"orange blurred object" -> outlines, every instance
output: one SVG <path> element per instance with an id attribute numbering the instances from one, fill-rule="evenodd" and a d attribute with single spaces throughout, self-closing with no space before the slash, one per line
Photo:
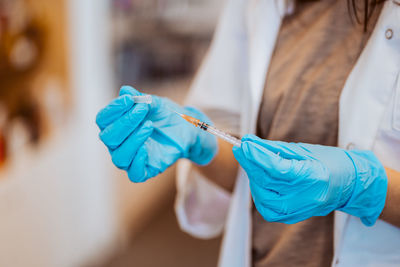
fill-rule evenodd
<path id="1" fill-rule="evenodd" d="M 6 159 L 6 141 L 4 136 L 2 132 L 0 132 L 0 166 L 1 166 L 5 163 Z"/>
<path id="2" fill-rule="evenodd" d="M 187 121 L 192 124 L 196 127 L 198 127 L 202 124 L 200 120 L 195 118 L 188 115 L 182 114 L 177 112 L 181 117 Z"/>

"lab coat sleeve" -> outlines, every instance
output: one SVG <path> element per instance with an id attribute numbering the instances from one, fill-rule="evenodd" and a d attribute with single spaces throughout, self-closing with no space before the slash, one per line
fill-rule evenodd
<path id="1" fill-rule="evenodd" d="M 206 239 L 215 237 L 222 233 L 225 223 L 227 214 L 230 204 L 231 195 L 223 189 L 219 187 L 204 177 L 192 167 L 192 163 L 187 160 L 183 160 L 178 164 L 177 173 L 177 186 L 178 192 L 175 204 L 175 209 L 179 224 L 182 230 L 198 238 Z"/>
<path id="2" fill-rule="evenodd" d="M 196 76 L 187 98 L 186 104 L 197 107 L 208 115 L 217 127 L 234 134 L 240 133 L 239 124 L 242 105 L 241 97 L 246 81 L 246 52 L 247 54 L 245 23 L 245 13 L 247 0 L 228 0 L 219 20 L 214 37 L 206 57 Z M 231 195 L 203 176 L 192 167 L 192 163 L 185 159 L 178 163 L 177 182 L 177 196 L 175 206 L 177 217 L 182 230 L 196 237 L 203 238 L 211 238 L 220 234 L 224 228 L 231 200 Z"/>

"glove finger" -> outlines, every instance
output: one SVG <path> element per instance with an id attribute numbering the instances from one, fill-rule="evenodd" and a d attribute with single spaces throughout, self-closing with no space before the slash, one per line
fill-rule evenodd
<path id="1" fill-rule="evenodd" d="M 275 220 L 275 222 L 279 222 L 287 224 L 293 224 L 306 220 L 313 216 L 303 213 L 291 213 L 289 214 L 279 214 L 274 218 Z"/>
<path id="2" fill-rule="evenodd" d="M 255 204 L 256 208 L 265 220 L 269 222 L 278 222 L 288 224 L 294 224 L 305 220 L 311 217 L 308 216 L 301 216 L 292 214 L 286 215 L 278 213 L 274 211 L 259 204 L 257 206 L 255 202 Z"/>
<path id="3" fill-rule="evenodd" d="M 260 187 L 264 189 L 271 190 L 278 192 L 284 191 L 285 188 L 287 188 L 287 182 L 271 178 L 264 170 L 253 163 L 251 161 L 247 160 L 245 155 L 240 147 L 233 147 L 233 153 L 235 157 L 241 166 L 246 172 L 251 183 L 255 183 Z"/>
<path id="4" fill-rule="evenodd" d="M 243 141 L 241 147 L 245 158 L 259 168 L 263 169 L 270 175 L 274 177 L 287 176 L 290 170 L 291 170 L 292 162 L 293 161 L 285 159 L 263 147 L 255 143 L 248 141 Z"/>
<path id="5" fill-rule="evenodd" d="M 107 126 L 119 118 L 132 108 L 134 104 L 134 100 L 129 96 L 120 96 L 112 101 L 106 107 L 99 111 L 96 117 L 96 122 L 101 131 L 107 127 Z"/>
<path id="6" fill-rule="evenodd" d="M 279 213 L 267 207 L 261 203 L 255 200 L 254 199 L 254 203 L 257 210 L 264 219 L 265 220 L 269 222 L 280 222 L 282 215 Z"/>
<path id="7" fill-rule="evenodd" d="M 166 98 L 159 97 L 154 95 L 152 95 L 152 101 L 148 106 L 151 112 L 152 117 L 153 115 L 157 116 L 158 120 L 163 121 L 161 120 L 170 115 L 170 110 L 166 110 L 160 107 L 164 106 L 163 105 L 163 102 L 167 102 L 174 103 Z M 121 87 L 119 94 L 121 96 L 136 96 L 143 95 L 143 94 L 134 88 L 126 85 Z M 153 121 L 153 123 L 157 124 L 157 121 Z"/>
<path id="8" fill-rule="evenodd" d="M 284 201 L 281 200 L 281 197 L 279 193 L 272 190 L 263 188 L 254 183 L 250 182 L 250 188 L 253 199 L 265 207 L 277 213 L 278 214 L 286 214 L 289 212 L 287 206 L 286 206 Z"/>
<path id="9" fill-rule="evenodd" d="M 147 104 L 136 104 L 132 110 L 128 112 L 120 118 L 105 128 L 99 135 L 104 144 L 111 149 L 116 149 L 141 123 L 143 121 L 149 110 Z"/>
<path id="10" fill-rule="evenodd" d="M 244 170 L 250 175 L 250 172 L 258 167 L 253 164 L 247 159 L 243 152 L 242 148 L 234 146 L 232 149 L 232 151 L 234 155 L 235 158 Z"/>
<path id="11" fill-rule="evenodd" d="M 285 214 L 280 212 L 275 209 L 271 208 L 267 205 L 264 203 L 254 200 L 254 203 L 258 211 L 266 221 L 273 222 L 279 222 L 289 224 L 294 224 L 302 221 L 312 217 L 307 214 L 299 213 L 298 212 L 294 213 L 289 213 Z"/>
<path id="12" fill-rule="evenodd" d="M 159 121 L 161 122 L 165 119 L 171 115 L 171 111 L 179 111 L 180 107 L 168 99 L 152 95 L 152 102 L 150 105 L 151 114 L 158 118 Z M 179 116 L 176 114 L 174 114 L 174 116 Z M 166 107 L 166 108 L 163 107 L 167 106 Z"/>
<path id="13" fill-rule="evenodd" d="M 152 95 L 152 102 L 146 105 L 149 107 L 149 113 L 152 118 L 156 117 L 158 119 L 153 121 L 153 123 L 156 128 L 161 126 L 165 123 L 164 119 L 170 116 L 171 110 L 168 110 L 164 108 L 161 108 L 164 106 L 163 103 L 166 102 L 172 103 L 169 105 L 169 109 L 175 110 L 177 111 L 179 107 L 175 108 L 170 108 L 174 106 L 174 103 L 168 99 Z M 127 95 L 132 96 L 143 95 L 143 94 L 134 88 L 126 85 L 121 87 L 120 92 L 119 94 L 122 96 Z M 157 125 L 160 124 L 162 125 Z"/>
<path id="14" fill-rule="evenodd" d="M 280 179 L 276 179 L 271 177 L 265 172 L 264 171 L 263 176 L 256 176 L 250 180 L 256 184 L 260 187 L 264 189 L 270 190 L 278 193 L 281 195 L 288 195 L 293 193 L 296 189 L 295 180 L 291 181 L 285 181 Z"/>
<path id="15" fill-rule="evenodd" d="M 150 138 L 146 141 L 146 145 L 152 153 L 148 160 L 148 165 L 152 167 L 160 172 L 163 171 L 176 162 L 180 158 L 182 157 L 184 153 L 178 144 L 169 143 L 171 141 L 164 138 L 165 137 L 161 138 L 161 136 L 156 136 L 161 133 L 157 130 L 153 136 L 157 137 L 159 138 Z"/>
<path id="16" fill-rule="evenodd" d="M 112 160 L 117 167 L 121 169 L 127 169 L 131 164 L 138 150 L 144 143 L 149 137 L 152 133 L 154 129 L 151 121 L 146 121 L 142 126 L 134 131 L 118 148 L 111 152 Z"/>
<path id="17" fill-rule="evenodd" d="M 279 192 L 277 192 L 273 190 L 264 188 L 258 185 L 257 183 L 250 181 L 249 186 L 250 184 L 251 193 L 254 199 L 260 202 L 271 201 L 279 198 L 280 196 Z"/>
<path id="18" fill-rule="evenodd" d="M 238 147 L 233 147 L 233 152 L 235 157 L 241 166 L 246 172 L 250 181 L 258 185 L 259 187 L 277 192 L 284 195 L 292 193 L 298 180 L 296 179 L 278 179 L 273 177 L 262 168 L 253 163 L 252 161 L 248 160 L 242 151 L 242 149 Z"/>
<path id="19" fill-rule="evenodd" d="M 148 153 L 145 145 L 144 145 L 139 148 L 139 149 L 135 156 L 131 165 L 128 170 L 128 176 L 131 181 L 135 183 L 138 183 L 146 181 L 148 177 L 147 178 L 147 173 L 146 168 L 148 157 Z"/>
<path id="20" fill-rule="evenodd" d="M 267 221 L 274 222 L 281 222 L 285 223 L 290 224 L 296 223 L 307 219 L 313 216 L 324 216 L 328 214 L 326 213 L 322 214 L 316 213 L 314 205 L 306 204 L 310 202 L 301 196 L 294 195 L 297 193 L 286 195 L 280 195 L 275 192 L 271 190 L 266 190 L 254 183 L 250 182 L 250 187 L 252 196 L 257 209 Z"/>
<path id="21" fill-rule="evenodd" d="M 278 154 L 284 158 L 288 159 L 292 159 L 303 160 L 307 158 L 302 154 L 308 153 L 307 154 L 309 153 L 301 147 L 294 143 L 290 143 L 279 141 L 272 141 L 264 139 L 262 139 L 254 135 L 248 134 L 248 135 L 243 136 L 242 141 L 250 141 L 255 143 L 275 153 L 276 154 Z"/>
<path id="22" fill-rule="evenodd" d="M 245 155 L 249 160 L 259 167 L 263 169 L 273 178 L 288 182 L 291 186 L 303 178 L 304 173 L 309 173 L 309 169 L 312 168 L 312 163 L 308 160 L 286 159 L 280 156 L 257 144 L 248 141 L 242 142 L 242 148 Z"/>
<path id="23" fill-rule="evenodd" d="M 143 95 L 143 94 L 139 92 L 139 91 L 132 87 L 127 85 L 125 85 L 120 88 L 120 90 L 119 95 L 122 96 L 126 95 L 135 96 Z"/>
<path id="24" fill-rule="evenodd" d="M 148 164 L 149 159 L 149 155 L 147 151 L 147 147 L 146 142 L 144 145 L 140 147 L 130 167 L 129 166 L 128 175 L 129 177 L 132 182 L 139 183 L 144 182 L 150 178 L 154 177 L 160 173 L 160 170 L 157 169 L 153 167 Z"/>
<path id="25" fill-rule="evenodd" d="M 274 218 L 270 218 L 274 221 L 281 222 L 289 224 L 293 224 L 307 219 L 313 216 L 325 216 L 330 213 L 330 211 L 334 209 L 332 206 L 332 209 L 324 212 L 320 212 L 316 210 L 314 205 L 311 200 L 307 199 L 309 194 L 305 191 L 302 195 L 297 194 L 297 191 L 292 194 L 286 195 L 282 195 L 277 198 L 273 198 L 267 199 L 265 198 L 260 201 L 257 200 L 259 207 L 263 208 L 266 210 L 274 212 Z M 270 217 L 273 215 L 269 214 Z M 257 190 L 257 188 L 254 189 Z M 253 190 L 252 193 L 253 196 Z"/>

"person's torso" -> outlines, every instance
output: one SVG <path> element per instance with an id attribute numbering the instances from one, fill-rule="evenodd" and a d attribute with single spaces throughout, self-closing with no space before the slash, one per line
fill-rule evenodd
<path id="1" fill-rule="evenodd" d="M 291 142 L 313 143 L 333 146 L 337 145 L 338 129 L 339 100 L 341 92 L 347 78 L 367 41 L 379 15 L 380 7 L 375 10 L 370 22 L 368 31 L 364 33 L 363 26 L 351 21 L 346 0 L 321 0 L 299 4 L 295 13 L 283 20 L 266 79 L 257 125 L 257 133 L 261 138 Z M 252 240 L 252 253 L 253 265 L 258 267 L 275 266 L 330 266 L 333 255 L 333 213 L 324 217 L 314 217 L 302 222 L 292 225 L 266 222 L 253 207 L 252 225 L 253 229 Z"/>
<path id="2" fill-rule="evenodd" d="M 283 13 L 292 11 L 287 5 L 291 0 L 229 0 L 220 21 L 209 55 L 196 80 L 192 97 L 195 101 L 196 105 L 236 112 L 240 117 L 240 134 L 255 133 L 255 122 L 257 117 L 260 97 L 265 77 L 265 71 L 268 67 Z M 395 112 L 400 106 L 400 97 L 393 97 L 395 91 L 400 96 L 400 83 L 398 78 L 400 71 L 400 27 L 398 23 L 400 16 L 399 0 L 386 0 L 379 20 L 369 42 L 347 80 L 340 97 L 339 118 L 339 136 L 338 145 L 343 148 L 356 147 L 360 149 L 372 149 L 384 164 L 400 172 L 399 156 L 400 146 L 400 130 L 395 130 L 400 117 L 400 112 Z M 333 262 L 335 266 L 396 266 L 400 260 L 399 228 L 391 227 L 379 219 L 375 226 L 367 228 L 357 223 L 357 218 L 335 212 L 335 257 Z M 246 174 L 240 169 L 226 223 L 223 242 L 218 267 L 250 267 L 250 243 L 249 192 Z M 209 94 L 213 96 L 210 103 Z"/>

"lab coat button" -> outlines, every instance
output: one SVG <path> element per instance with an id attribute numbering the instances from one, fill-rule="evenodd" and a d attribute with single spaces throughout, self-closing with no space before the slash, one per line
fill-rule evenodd
<path id="1" fill-rule="evenodd" d="M 340 264 L 339 263 L 339 259 L 336 259 L 335 264 L 336 265 Z"/>
<path id="2" fill-rule="evenodd" d="M 386 40 L 387 39 L 389 40 L 392 39 L 393 35 L 393 30 L 391 29 L 387 29 L 385 33 Z"/>
<path id="3" fill-rule="evenodd" d="M 348 150 L 351 150 L 355 148 L 355 144 L 351 142 L 346 146 L 347 151 Z"/>

